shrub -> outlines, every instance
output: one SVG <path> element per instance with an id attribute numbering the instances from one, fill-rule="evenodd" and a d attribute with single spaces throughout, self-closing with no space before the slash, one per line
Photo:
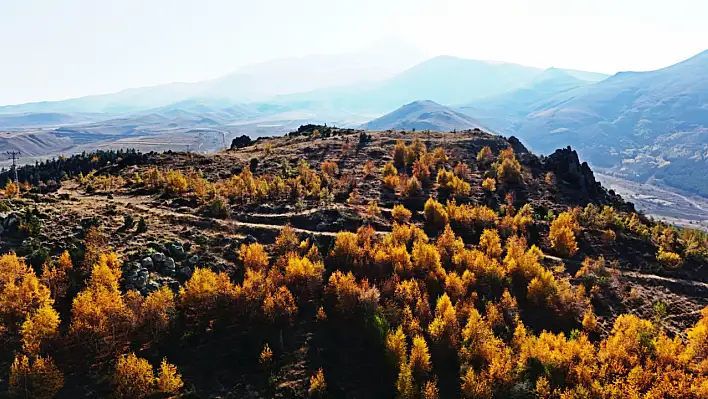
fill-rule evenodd
<path id="1" fill-rule="evenodd" d="M 231 210 L 226 199 L 224 197 L 216 195 L 205 207 L 204 213 L 208 216 L 216 218 L 229 218 L 231 214 Z"/>
<path id="2" fill-rule="evenodd" d="M 401 326 L 400 325 L 396 331 L 391 330 L 387 335 L 385 340 L 385 344 L 387 349 L 393 356 L 397 364 L 399 364 L 406 361 L 407 346 L 406 337 Z"/>
<path id="3" fill-rule="evenodd" d="M 580 228 L 573 214 L 566 212 L 562 212 L 551 224 L 549 236 L 551 242 L 551 246 L 562 256 L 572 256 L 578 251 L 577 243 L 575 237 L 575 232 Z"/>
<path id="4" fill-rule="evenodd" d="M 392 210 L 392 217 L 396 222 L 401 223 L 407 223 L 411 220 L 412 215 L 411 211 L 406 208 L 403 205 L 395 204 Z"/>
<path id="5" fill-rule="evenodd" d="M 138 222 L 136 229 L 136 233 L 139 234 L 147 232 L 148 229 L 146 221 L 144 218 L 145 217 L 141 217 Z"/>
<path id="6" fill-rule="evenodd" d="M 395 191 L 399 184 L 400 184 L 398 175 L 388 175 L 390 176 L 385 176 L 383 179 L 383 188 L 390 191 Z"/>
<path id="7" fill-rule="evenodd" d="M 297 312 L 298 308 L 294 297 L 288 288 L 283 285 L 276 290 L 267 294 L 263 302 L 263 314 L 270 320 L 277 323 L 290 322 Z"/>
<path id="8" fill-rule="evenodd" d="M 496 191 L 496 182 L 494 179 L 490 178 L 485 178 L 483 182 L 482 183 L 482 187 L 485 191 L 489 192 L 493 192 Z"/>
<path id="9" fill-rule="evenodd" d="M 144 322 L 154 338 L 157 338 L 169 328 L 177 313 L 175 296 L 171 289 L 164 285 L 157 290 L 150 293 L 143 302 L 141 306 L 141 313 Z"/>
<path id="10" fill-rule="evenodd" d="M 490 147 L 488 146 L 484 146 L 478 153 L 476 158 L 478 163 L 485 164 L 491 162 L 493 157 L 492 151 Z"/>
<path id="11" fill-rule="evenodd" d="M 322 173 L 328 176 L 333 176 L 337 174 L 339 170 L 337 164 L 333 161 L 326 161 L 321 164 L 321 169 Z"/>
<path id="12" fill-rule="evenodd" d="M 407 156 L 407 149 L 405 144 L 402 140 L 398 140 L 395 146 L 393 156 L 393 161 L 396 168 L 403 168 L 406 166 Z"/>
<path id="13" fill-rule="evenodd" d="M 405 186 L 403 192 L 403 194 L 409 197 L 416 196 L 422 194 L 422 185 L 420 181 L 414 176 L 406 180 Z"/>
<path id="14" fill-rule="evenodd" d="M 382 170 L 382 176 L 385 178 L 391 176 L 397 176 L 398 172 L 396 168 L 391 162 L 385 164 Z"/>
<path id="15" fill-rule="evenodd" d="M 376 200 L 370 200 L 367 209 L 367 215 L 372 218 L 376 217 L 381 215 L 381 210 Z"/>
<path id="16" fill-rule="evenodd" d="M 442 228 L 449 223 L 448 215 L 444 208 L 442 204 L 435 200 L 431 196 L 426 202 L 424 206 L 424 215 L 426 220 L 426 224 L 431 227 L 437 230 Z"/>
<path id="17" fill-rule="evenodd" d="M 265 343 L 259 357 L 259 363 L 265 365 L 270 364 L 272 361 L 273 357 L 273 353 L 268 343 Z"/>
<path id="18" fill-rule="evenodd" d="M 310 387 L 308 392 L 311 397 L 319 397 L 323 396 L 326 391 L 327 386 L 322 368 L 319 368 L 317 372 L 310 378 Z"/>
<path id="19" fill-rule="evenodd" d="M 373 176 L 373 175 L 375 171 L 374 163 L 372 161 L 368 161 L 364 164 L 363 169 L 363 171 L 365 176 Z"/>
<path id="20" fill-rule="evenodd" d="M 422 184 L 427 185 L 430 183 L 430 175 L 431 175 L 430 171 L 429 166 L 425 161 L 421 160 L 416 160 L 413 164 L 413 176 L 421 182 Z"/>
<path id="21" fill-rule="evenodd" d="M 157 391 L 170 394 L 176 394 L 184 385 L 181 376 L 177 371 L 177 367 L 167 362 L 166 358 L 163 358 L 158 374 L 157 381 Z"/>
<path id="22" fill-rule="evenodd" d="M 514 158 L 508 159 L 504 159 L 497 165 L 496 170 L 497 179 L 502 183 L 513 184 L 521 182 L 521 167 L 518 161 Z"/>
<path id="23" fill-rule="evenodd" d="M 300 241 L 296 232 L 294 228 L 289 224 L 287 224 L 282 228 L 280 233 L 276 239 L 274 246 L 276 252 L 280 254 L 284 254 L 288 252 L 294 251 L 298 248 Z"/>
<path id="24" fill-rule="evenodd" d="M 169 193 L 176 194 L 182 194 L 186 192 L 188 188 L 187 180 L 181 171 L 173 170 L 169 170 L 165 175 L 165 188 Z"/>
<path id="25" fill-rule="evenodd" d="M 10 180 L 8 184 L 6 185 L 4 194 L 6 198 L 14 198 L 18 196 L 20 192 L 19 187 L 16 183 L 14 183 Z"/>
<path id="26" fill-rule="evenodd" d="M 133 353 L 122 356 L 118 359 L 113 376 L 113 381 L 115 392 L 118 397 L 141 398 L 147 397 L 153 393 L 155 386 L 155 379 L 153 369 L 147 360 L 138 357 Z"/>
<path id="27" fill-rule="evenodd" d="M 456 176 L 462 179 L 468 179 L 470 175 L 470 170 L 467 164 L 462 163 L 458 162 L 453 171 Z"/>
<path id="28" fill-rule="evenodd" d="M 657 256 L 657 260 L 664 266 L 671 269 L 677 269 L 682 265 L 683 261 L 680 255 L 674 252 L 663 250 L 660 246 Z"/>

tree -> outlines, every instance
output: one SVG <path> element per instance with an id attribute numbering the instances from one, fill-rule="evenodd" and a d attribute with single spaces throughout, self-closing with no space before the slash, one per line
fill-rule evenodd
<path id="1" fill-rule="evenodd" d="M 157 290 L 150 293 L 142 303 L 141 310 L 143 321 L 155 340 L 165 331 L 169 328 L 173 320 L 177 314 L 174 294 L 170 288 L 164 285 Z"/>
<path id="2" fill-rule="evenodd" d="M 239 251 L 239 257 L 246 269 L 265 270 L 267 269 L 269 262 L 268 256 L 262 244 L 258 243 L 254 243 L 252 244 L 242 244 Z"/>
<path id="3" fill-rule="evenodd" d="M 155 389 L 155 378 L 153 368 L 147 360 L 138 357 L 133 353 L 119 357 L 117 361 L 113 377 L 113 383 L 116 395 L 119 397 L 134 398 L 143 398 L 152 394 Z"/>
<path id="4" fill-rule="evenodd" d="M 395 167 L 400 169 L 405 167 L 407 162 L 407 149 L 405 144 L 402 140 L 398 140 L 395 145 L 393 156 L 394 163 Z"/>
<path id="5" fill-rule="evenodd" d="M 311 397 L 321 397 L 326 393 L 327 386 L 322 368 L 319 368 L 317 372 L 310 378 L 310 386 L 308 392 Z"/>
<path id="6" fill-rule="evenodd" d="M 40 282 L 32 268 L 26 265 L 24 261 L 17 257 L 15 253 L 0 255 L 0 322 L 14 330 L 33 312 L 46 305 L 51 306 L 52 302 L 50 289 Z"/>
<path id="7" fill-rule="evenodd" d="M 552 247 L 562 256 L 572 256 L 578 251 L 577 243 L 575 237 L 575 231 L 579 230 L 579 225 L 572 213 L 566 212 L 562 212 L 551 224 L 549 235 Z"/>
<path id="8" fill-rule="evenodd" d="M 181 374 L 178 374 L 177 367 L 169 363 L 166 358 L 163 358 L 158 372 L 157 383 L 157 391 L 170 394 L 177 394 L 184 384 L 182 380 Z"/>
<path id="9" fill-rule="evenodd" d="M 38 354 L 42 341 L 55 335 L 58 329 L 60 321 L 58 312 L 49 304 L 45 304 L 29 316 L 22 326 L 21 331 L 23 350 L 29 354 Z"/>
<path id="10" fill-rule="evenodd" d="M 64 377 L 54 363 L 51 357 L 43 357 L 35 356 L 32 361 L 24 354 L 18 354 L 15 358 L 10 370 L 9 387 L 10 393 L 18 397 L 43 399 L 44 398 L 54 398 L 64 384 Z"/>
<path id="11" fill-rule="evenodd" d="M 448 215 L 444 208 L 442 204 L 435 200 L 431 196 L 426 202 L 424 206 L 424 214 L 426 221 L 427 225 L 437 230 L 442 228 L 446 226 L 449 220 Z"/>
<path id="12" fill-rule="evenodd" d="M 425 338 L 419 335 L 414 337 L 410 355 L 410 364 L 411 370 L 417 379 L 425 376 L 431 371 L 430 356 Z"/>

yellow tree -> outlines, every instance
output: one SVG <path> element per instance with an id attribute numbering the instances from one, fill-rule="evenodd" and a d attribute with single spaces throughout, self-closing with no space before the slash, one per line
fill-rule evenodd
<path id="1" fill-rule="evenodd" d="M 15 358 L 10 370 L 9 389 L 10 394 L 18 397 L 44 399 L 54 398 L 64 384 L 64 377 L 49 356 L 45 358 L 36 356 L 32 361 L 24 354 L 18 354 Z"/>
<path id="2" fill-rule="evenodd" d="M 155 389 L 155 377 L 152 367 L 147 360 L 138 357 L 133 353 L 121 356 L 117 361 L 113 377 L 113 382 L 116 395 L 122 398 L 135 398 L 140 399 L 151 395 Z"/>

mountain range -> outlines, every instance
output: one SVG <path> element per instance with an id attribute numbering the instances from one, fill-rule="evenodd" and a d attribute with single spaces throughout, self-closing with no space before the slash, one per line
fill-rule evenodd
<path id="1" fill-rule="evenodd" d="M 406 129 L 457 130 L 477 127 L 508 136 L 515 135 L 536 152 L 544 153 L 570 145 L 599 170 L 641 182 L 653 182 L 690 192 L 708 196 L 708 112 L 708 50 L 667 68 L 646 72 L 621 72 L 611 76 L 589 72 L 557 68 L 541 69 L 521 65 L 441 56 L 418 62 L 418 55 L 379 53 L 308 57 L 275 61 L 241 68 L 226 76 L 204 82 L 171 84 L 61 101 L 24 104 L 0 107 L 0 131 L 22 132 L 26 143 L 28 131 L 39 129 L 42 135 L 51 135 L 53 128 L 61 127 L 64 150 L 71 147 L 72 137 L 109 134 L 116 137 L 179 134 L 206 130 L 228 135 L 245 134 L 253 136 L 279 134 L 298 124 L 324 122 L 338 126 L 374 129 Z M 41 146 L 43 152 L 50 156 L 49 146 Z M 12 147 L 12 136 L 3 138 Z"/>

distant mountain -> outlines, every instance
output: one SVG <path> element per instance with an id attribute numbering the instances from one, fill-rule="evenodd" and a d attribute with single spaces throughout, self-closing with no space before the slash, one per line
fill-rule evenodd
<path id="1" fill-rule="evenodd" d="M 566 70 L 554 68 L 550 68 L 537 75 L 525 86 L 497 95 L 473 101 L 457 108 L 460 112 L 477 118 L 488 126 L 501 131 L 515 131 L 520 120 L 530 113 L 540 109 L 544 109 L 552 104 L 553 98 L 560 94 L 565 93 L 574 89 L 590 85 L 595 82 L 580 79 L 576 77 L 577 73 Z"/>
<path id="2" fill-rule="evenodd" d="M 659 70 L 647 72 L 623 72 L 594 84 L 581 86 L 552 96 L 543 102 L 520 105 L 518 112 L 526 115 L 512 123 L 514 128 L 508 133 L 518 135 L 536 151 L 548 152 L 560 146 L 570 145 L 578 149 L 582 156 L 597 166 L 608 169 L 639 181 L 652 181 L 708 196 L 708 91 L 708 50 L 687 60 Z"/>
<path id="3" fill-rule="evenodd" d="M 263 101 L 278 95 L 305 92 L 328 87 L 359 84 L 387 79 L 422 61 L 424 57 L 415 51 L 395 43 L 382 43 L 373 48 L 356 53 L 329 55 L 316 55 L 279 59 L 242 67 L 222 77 L 193 83 L 173 83 L 148 87 L 128 89 L 115 93 L 88 96 L 60 101 L 49 101 L 14 105 L 0 106 L 0 114 L 21 113 L 46 113 L 51 112 L 70 113 L 110 113 L 114 114 L 138 112 L 190 100 L 211 103 L 217 102 L 223 107 L 236 104 Z"/>
<path id="4" fill-rule="evenodd" d="M 390 129 L 407 130 L 430 130 L 445 131 L 475 129 L 475 128 L 484 129 L 478 121 L 472 118 L 432 101 L 415 101 L 399 108 L 388 114 L 364 124 L 362 127 L 368 130 L 386 130 Z"/>

